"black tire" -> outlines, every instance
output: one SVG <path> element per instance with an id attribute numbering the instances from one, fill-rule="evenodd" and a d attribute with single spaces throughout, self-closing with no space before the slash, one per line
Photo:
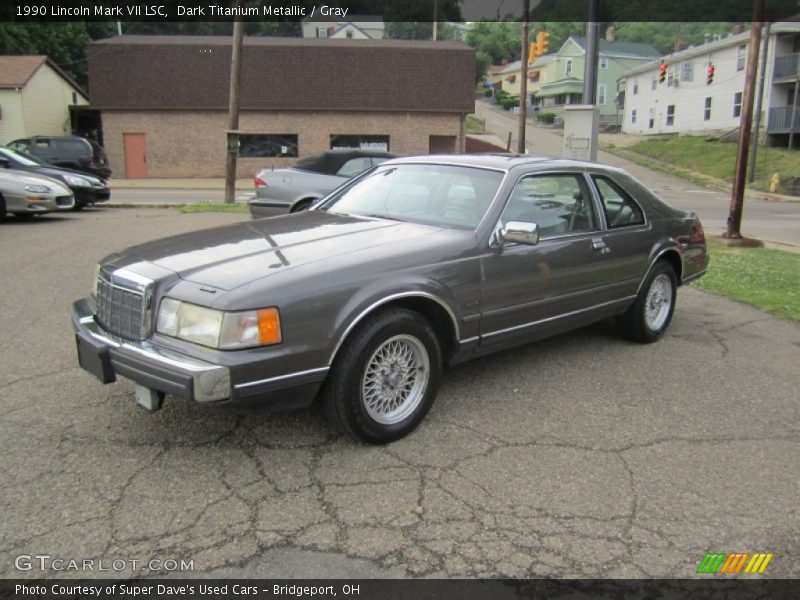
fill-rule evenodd
<path id="1" fill-rule="evenodd" d="M 366 318 L 346 342 L 336 358 L 321 393 L 321 398 L 326 417 L 336 429 L 362 441 L 372 444 L 384 444 L 402 438 L 418 426 L 430 409 L 436 397 L 442 370 L 442 354 L 440 342 L 434 329 L 426 319 L 417 313 L 406 309 L 396 308 L 381 311 Z M 380 366 L 399 353 L 414 357 L 412 361 L 399 366 L 395 360 L 393 372 L 378 372 Z M 404 399 L 391 411 L 381 404 L 392 402 L 384 398 L 399 398 L 405 393 Z M 408 368 L 409 364 L 420 365 L 416 369 Z"/>
<path id="2" fill-rule="evenodd" d="M 7 211 L 5 201 L 2 195 L 0 195 L 0 222 L 2 222 L 6 220 L 7 216 Z"/>
<path id="3" fill-rule="evenodd" d="M 295 204 L 291 209 L 290 212 L 293 213 L 301 212 L 307 210 L 315 200 L 313 199 L 304 199 Z"/>
<path id="4" fill-rule="evenodd" d="M 76 202 L 71 210 L 76 211 L 80 211 L 87 206 L 87 203 L 80 203 Z"/>
<path id="5" fill-rule="evenodd" d="M 653 267 L 644 282 L 636 300 L 626 313 L 617 319 L 617 323 L 620 333 L 628 339 L 642 343 L 652 343 L 659 339 L 667 329 L 674 313 L 677 291 L 677 279 L 674 267 L 665 261 L 659 260 Z M 654 314 L 648 315 L 648 298 L 653 290 L 655 304 L 649 306 Z M 663 301 L 668 298 L 669 302 L 666 307 Z M 662 293 L 655 287 L 661 285 Z M 669 290 L 663 289 L 668 284 Z"/>

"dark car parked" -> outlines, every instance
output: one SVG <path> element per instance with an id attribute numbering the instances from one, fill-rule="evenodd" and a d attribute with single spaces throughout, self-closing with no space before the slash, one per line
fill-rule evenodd
<path id="1" fill-rule="evenodd" d="M 94 141 L 77 136 L 35 136 L 29 138 L 17 139 L 7 145 L 11 148 L 35 156 L 52 165 L 69 168 L 98 176 L 105 179 L 110 177 L 111 173 L 105 153 L 101 146 Z"/>
<path id="2" fill-rule="evenodd" d="M 74 210 L 79 210 L 90 204 L 107 201 L 110 197 L 110 189 L 104 180 L 86 173 L 70 169 L 53 166 L 33 156 L 5 147 L 0 147 L 0 168 L 9 168 L 41 175 L 47 176 L 60 181 L 72 190 L 75 200 Z"/>
<path id="3" fill-rule="evenodd" d="M 445 155 L 391 160 L 348 182 L 307 211 L 220 227 L 146 243 L 106 257 L 98 266 L 95 293 L 72 306 L 80 365 L 108 384 L 120 376 L 134 380 L 137 403 L 153 411 L 161 407 L 165 392 L 207 403 L 259 402 L 274 409 L 307 406 L 318 396 L 331 422 L 341 430 L 370 443 L 386 443 L 406 435 L 419 424 L 434 402 L 443 367 L 613 317 L 624 336 L 639 342 L 654 342 L 664 334 L 675 310 L 677 286 L 704 275 L 708 261 L 704 233 L 697 215 L 670 207 L 624 171 L 595 163 L 510 156 Z M 657 351 L 652 353 L 653 369 L 660 365 Z"/>

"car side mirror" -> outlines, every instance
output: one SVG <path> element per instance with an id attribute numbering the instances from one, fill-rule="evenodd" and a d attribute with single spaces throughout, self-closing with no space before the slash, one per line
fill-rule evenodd
<path id="1" fill-rule="evenodd" d="M 527 245 L 536 245 L 539 241 L 539 229 L 537 224 L 533 223 L 517 221 L 509 221 L 502 229 L 500 233 L 500 240 L 503 245 L 510 243 L 515 243 Z"/>

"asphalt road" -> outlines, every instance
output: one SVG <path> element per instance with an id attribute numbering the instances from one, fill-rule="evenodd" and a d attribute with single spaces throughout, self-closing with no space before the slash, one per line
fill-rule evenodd
<path id="1" fill-rule="evenodd" d="M 708 234 L 719 235 L 725 230 L 731 196 L 730 192 L 701 187 L 674 176 L 654 171 L 604 151 L 600 151 L 597 156 L 599 161 L 626 169 L 672 206 L 686 210 L 693 210 L 699 215 Z M 767 201 L 757 198 L 747 198 L 743 210 L 742 233 L 747 236 L 783 244 L 800 245 L 800 201 L 792 202 Z M 526 130 L 526 146 L 530 155 L 562 157 L 563 137 L 550 129 L 529 125 Z M 487 129 L 504 140 L 512 133 L 512 148 L 516 148 L 518 133 L 518 119 L 505 112 L 499 112 L 480 100 L 476 105 L 476 113 L 485 120 Z"/>
<path id="2" fill-rule="evenodd" d="M 800 577 L 800 481 L 799 326 L 690 288 L 680 290 L 676 316 L 665 338 L 646 347 L 621 340 L 603 324 L 448 370 L 438 399 L 425 423 L 409 437 L 387 447 L 366 447 L 335 434 L 314 410 L 280 414 L 213 409 L 169 397 L 163 410 L 151 416 L 135 406 L 130 382 L 103 386 L 77 366 L 68 311 L 71 301 L 89 292 L 95 262 L 108 252 L 140 241 L 246 218 L 229 214 L 182 214 L 165 209 L 93 209 L 26 222 L 10 219 L 0 226 L 0 344 L 0 514 L 0 577 L 107 576 L 112 573 L 15 570 L 17 556 L 44 554 L 67 560 L 193 560 L 193 576 L 336 577 L 415 576 L 692 577 L 705 552 L 774 552 L 766 576 Z M 118 576 L 148 575 L 125 569 Z"/>

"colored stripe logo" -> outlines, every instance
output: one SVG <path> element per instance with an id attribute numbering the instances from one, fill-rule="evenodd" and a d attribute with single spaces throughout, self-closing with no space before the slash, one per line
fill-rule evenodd
<path id="1" fill-rule="evenodd" d="M 764 573 L 769 563 L 773 557 L 773 553 L 706 553 L 703 559 L 697 568 L 696 573 L 701 574 L 737 574 L 742 573 L 749 574 Z"/>

